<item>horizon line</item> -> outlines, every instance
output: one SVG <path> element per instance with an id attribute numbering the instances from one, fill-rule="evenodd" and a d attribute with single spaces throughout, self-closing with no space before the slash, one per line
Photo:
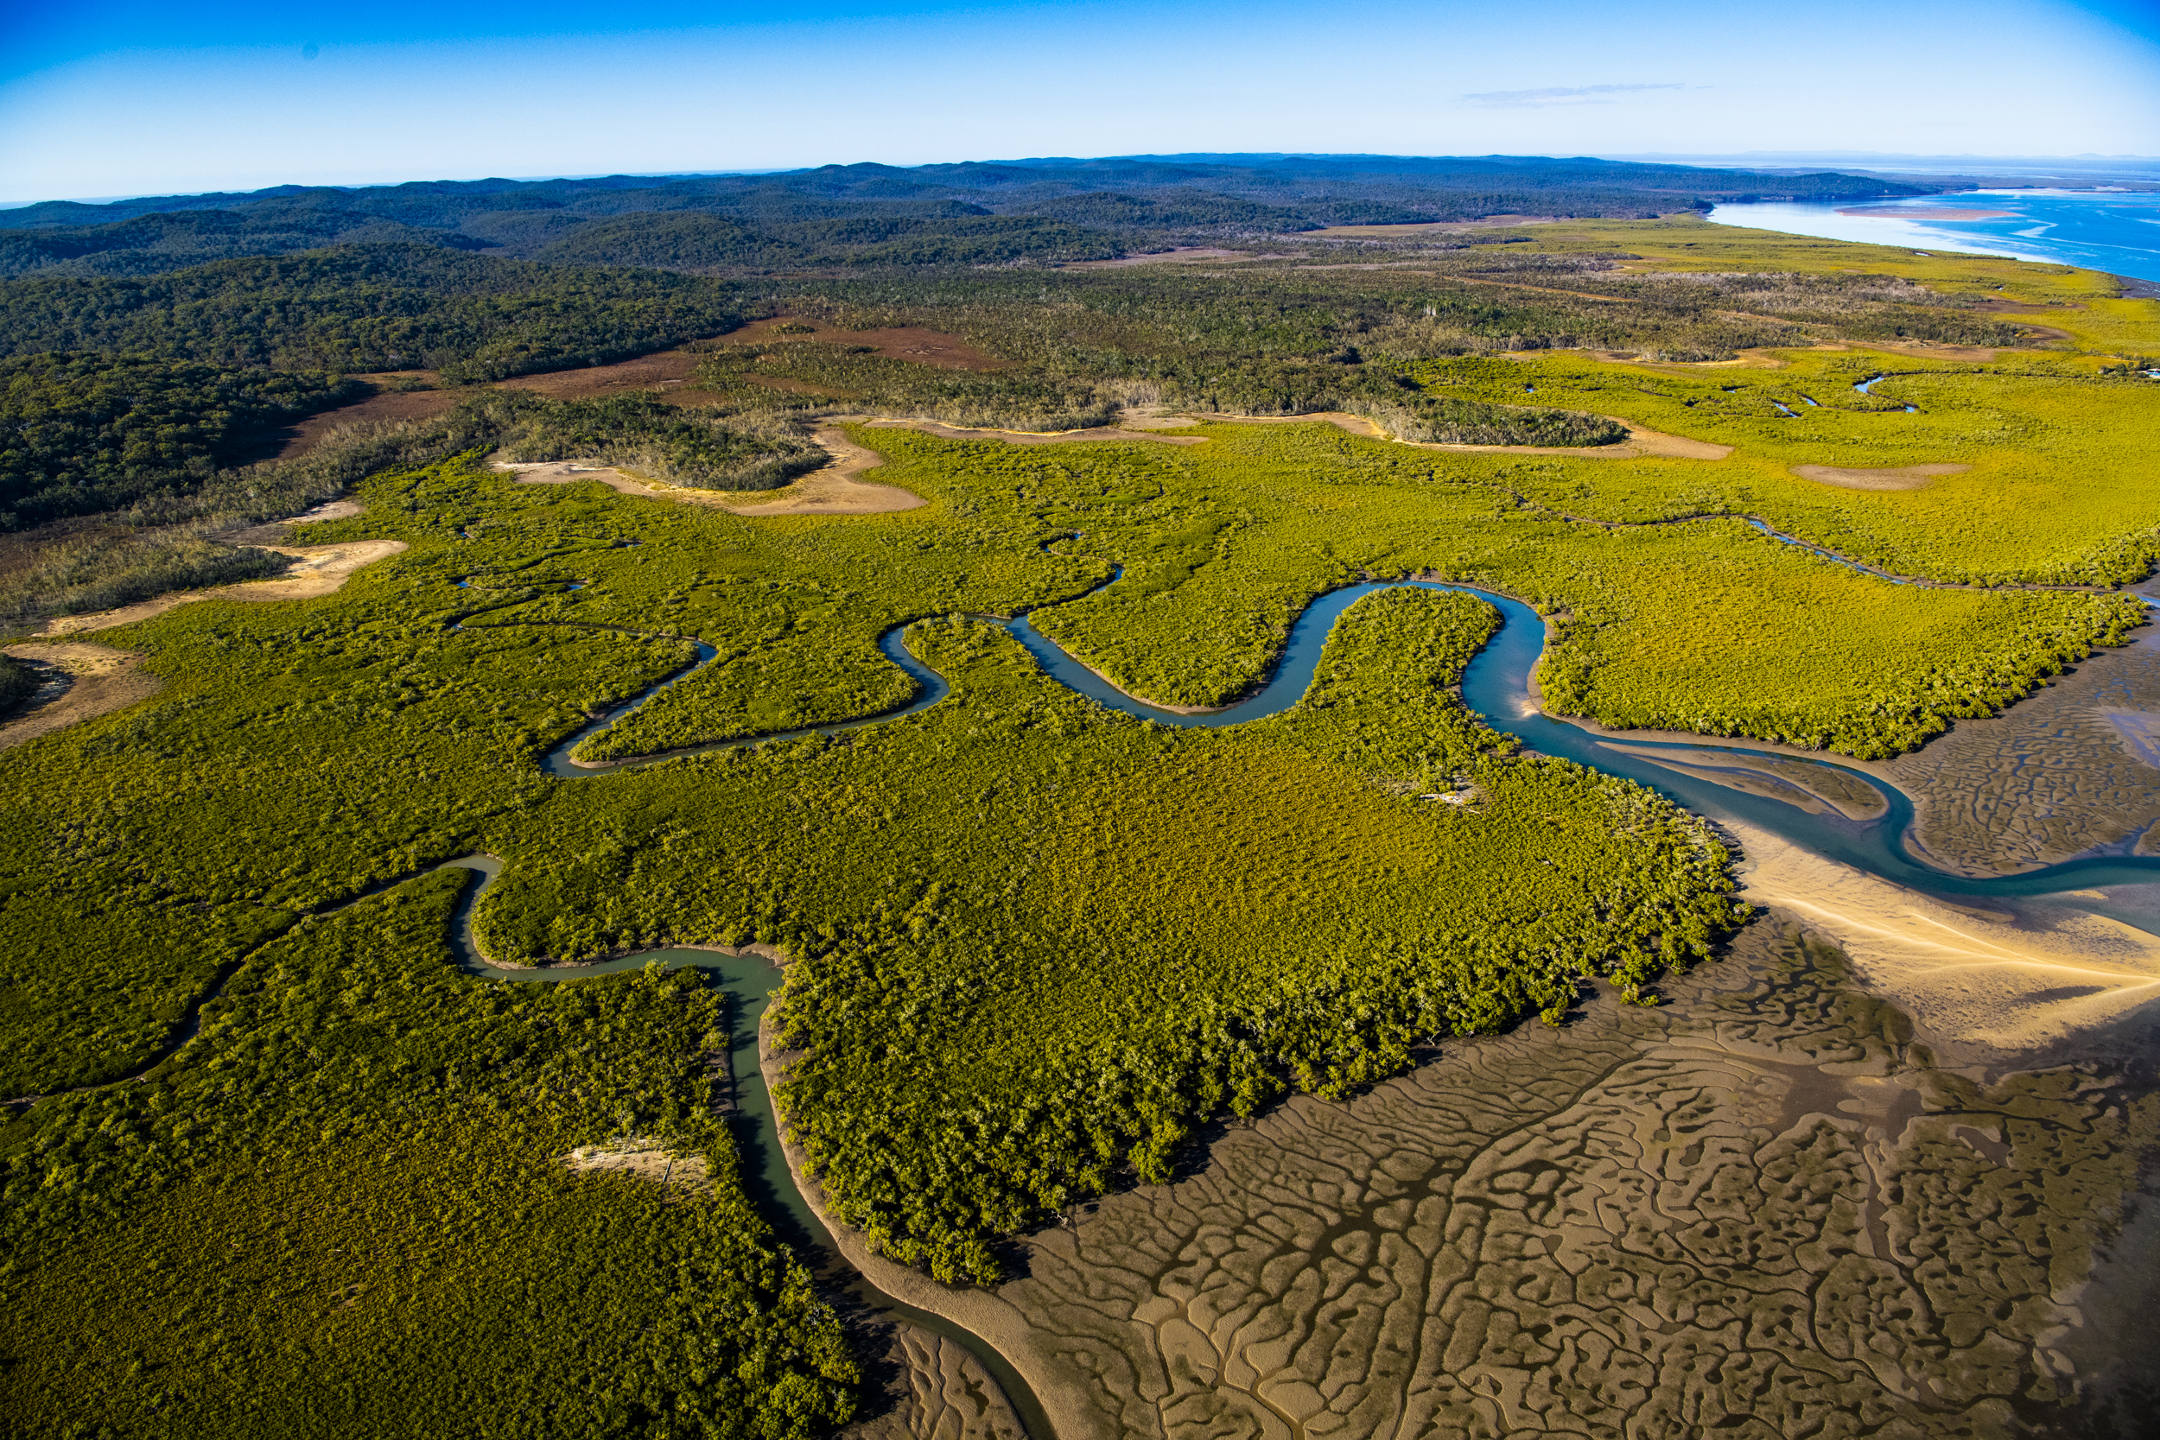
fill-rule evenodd
<path id="1" fill-rule="evenodd" d="M 2075 155 L 2005 155 L 1864 151 L 1820 151 L 1800 149 L 1729 152 L 1635 152 L 1602 154 L 1510 153 L 1459 154 L 1355 151 L 1221 151 L 1131 152 L 1086 156 L 1054 155 L 925 161 L 905 166 L 873 161 L 830 161 L 815 165 L 650 171 L 614 170 L 519 175 L 418 176 L 402 180 L 347 183 L 284 181 L 245 190 L 149 191 L 98 196 L 56 196 L 0 200 L 0 211 L 46 204 L 108 205 L 151 199 L 195 199 L 213 195 L 249 198 L 280 189 L 362 191 L 416 184 L 528 184 L 621 178 L 663 180 L 797 174 L 869 164 L 898 171 L 962 165 L 1038 166 L 1123 160 L 1224 162 L 1248 159 L 1505 160 L 1592 160 L 1610 163 L 1649 163 L 1696 169 L 1729 168 L 1730 163 L 1754 159 L 1823 165 L 1870 160 L 1937 163 L 2035 165 L 2085 163 L 2160 166 L 2160 155 L 2079 153 Z"/>

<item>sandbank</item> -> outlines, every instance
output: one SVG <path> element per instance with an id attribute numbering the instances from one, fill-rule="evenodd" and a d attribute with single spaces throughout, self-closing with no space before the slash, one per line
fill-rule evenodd
<path id="1" fill-rule="evenodd" d="M 157 694 L 163 681 L 139 668 L 142 655 L 88 643 L 25 643 L 6 648 L 7 656 L 48 670 L 46 681 L 27 709 L 0 725 L 0 751 L 39 737 L 124 708 Z"/>
<path id="2" fill-rule="evenodd" d="M 1972 466 L 1961 463 L 1930 463 L 1893 468 L 1865 469 L 1815 465 L 1795 465 L 1790 467 L 1792 473 L 1801 478 L 1846 489 L 1866 491 L 1907 491 L 1922 489 L 1935 478 L 1966 473 Z"/>
<path id="3" fill-rule="evenodd" d="M 1900 219 L 1973 220 L 2003 218 L 2013 218 L 2014 212 L 1996 209 L 1949 206 L 1931 207 L 1860 207 L 1842 208 L 1835 212 L 1841 215 L 1869 218 Z"/>
<path id="4" fill-rule="evenodd" d="M 406 541 L 368 540 L 307 547 L 260 546 L 293 558 L 297 564 L 285 576 L 168 594 L 125 607 L 50 620 L 36 633 L 39 638 L 68 636 L 146 620 L 183 604 L 212 599 L 259 602 L 311 599 L 334 593 L 359 569 L 408 549 Z"/>
<path id="5" fill-rule="evenodd" d="M 1864 782 L 1833 768 L 1799 759 L 1737 753 L 1708 746 L 1679 750 L 1607 741 L 1604 747 L 1698 779 L 1792 804 L 1808 813 L 1837 815 L 1848 820 L 1867 821 L 1881 817 L 1889 808 L 1880 794 Z"/>
<path id="6" fill-rule="evenodd" d="M 1870 987 L 1909 1012 L 1918 1023 L 1946 1039 L 2014 1052 L 2038 1049 L 2160 998 L 2160 937 L 2104 916 L 2066 912 L 1993 912 L 1954 906 L 1819 856 L 1745 823 L 1726 821 L 1745 851 L 1741 872 L 1746 899 L 1789 912 L 1834 939 Z"/>

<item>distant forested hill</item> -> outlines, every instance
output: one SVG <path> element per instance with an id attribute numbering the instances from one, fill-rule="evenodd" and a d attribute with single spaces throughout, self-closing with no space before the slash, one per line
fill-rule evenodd
<path id="1" fill-rule="evenodd" d="M 862 163 L 778 174 L 421 183 L 364 188 L 282 187 L 253 193 L 144 198 L 103 205 L 51 202 L 0 212 L 0 277 L 39 274 L 141 276 L 226 258 L 288 254 L 335 244 L 409 243 L 568 263 L 695 269 L 1002 263 L 1096 258 L 1161 240 L 1291 232 L 1334 224 L 1462 220 L 1499 214 L 1635 218 L 1737 199 L 1850 199 L 1922 193 L 1922 187 L 1836 173 L 1790 175 L 1579 159 L 1247 155 L 978 162 L 905 168 Z"/>
<path id="2" fill-rule="evenodd" d="M 285 257 L 225 261 L 146 278 L 38 277 L 0 286 L 0 356 L 74 350 L 140 354 L 226 365 L 348 372 L 432 368 L 455 380 L 483 380 L 578 365 L 611 362 L 726 330 L 740 322 L 730 287 L 716 280 L 647 270 L 547 265 L 464 254 L 430 245 L 338 246 Z"/>

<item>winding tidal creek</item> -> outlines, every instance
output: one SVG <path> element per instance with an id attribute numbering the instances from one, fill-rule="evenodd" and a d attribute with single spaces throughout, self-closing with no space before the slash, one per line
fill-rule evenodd
<path id="1" fill-rule="evenodd" d="M 1170 727 L 1227 727 L 1278 714 L 1303 699 L 1334 625 L 1357 601 L 1380 590 L 1409 587 L 1474 595 L 1498 609 L 1503 625 L 1470 663 L 1461 682 L 1464 702 L 1488 724 L 1536 751 L 1643 784 L 1704 817 L 1753 825 L 1816 854 L 1906 887 L 1943 898 L 2029 897 L 2160 878 L 2160 857 L 2094 855 L 2008 877 L 1974 878 L 1947 873 L 1915 858 L 1904 842 L 1914 814 L 1907 795 L 1861 771 L 1809 758 L 1698 739 L 1669 740 L 1605 737 L 1538 711 L 1531 682 L 1547 636 L 1543 619 L 1520 600 L 1472 586 L 1414 580 L 1350 585 L 1314 598 L 1295 621 L 1278 661 L 1262 685 L 1234 705 L 1203 712 L 1166 711 L 1123 693 L 1044 636 L 1024 614 L 1000 621 L 1052 679 L 1108 708 Z M 951 1339 L 969 1351 L 996 1380 L 1031 1438 L 1051 1440 L 1054 1432 L 1037 1397 L 998 1350 L 957 1324 L 894 1300 L 847 1266 L 789 1168 L 759 1061 L 759 1022 L 781 977 L 778 965 L 760 955 L 686 949 L 648 951 L 589 964 L 507 969 L 488 962 L 473 944 L 472 911 L 501 864 L 488 856 L 449 861 L 480 876 L 456 914 L 455 939 L 465 969 L 488 978 L 521 982 L 557 982 L 655 965 L 701 967 L 735 998 L 732 1049 L 736 1128 L 746 1183 L 784 1237 L 818 1259 L 822 1276 L 869 1309 Z M 901 718 L 935 705 L 950 691 L 946 680 L 907 650 L 904 623 L 880 636 L 880 650 L 918 684 L 908 705 L 876 716 L 618 761 L 579 763 L 572 752 L 666 690 L 712 663 L 718 652 L 700 643 L 693 663 L 596 719 L 542 758 L 546 773 L 564 779 L 591 779 L 708 750 L 752 746 L 814 733 L 835 734 Z M 1697 777 L 1715 771 L 1718 756 L 1739 765 L 1819 773 L 1818 793 L 1877 796 L 1880 805 L 1806 806 Z M 1662 755 L 1690 768 L 1694 775 L 1651 758 Z"/>

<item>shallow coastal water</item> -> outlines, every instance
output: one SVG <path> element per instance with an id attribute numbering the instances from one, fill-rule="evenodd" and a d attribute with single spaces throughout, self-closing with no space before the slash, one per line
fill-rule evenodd
<path id="1" fill-rule="evenodd" d="M 1767 202 L 1718 205 L 1708 217 L 1713 223 L 1920 250 L 1992 255 L 2073 265 L 2160 283 L 2160 193 L 2041 189 L 1972 191 L 1869 204 Z"/>

